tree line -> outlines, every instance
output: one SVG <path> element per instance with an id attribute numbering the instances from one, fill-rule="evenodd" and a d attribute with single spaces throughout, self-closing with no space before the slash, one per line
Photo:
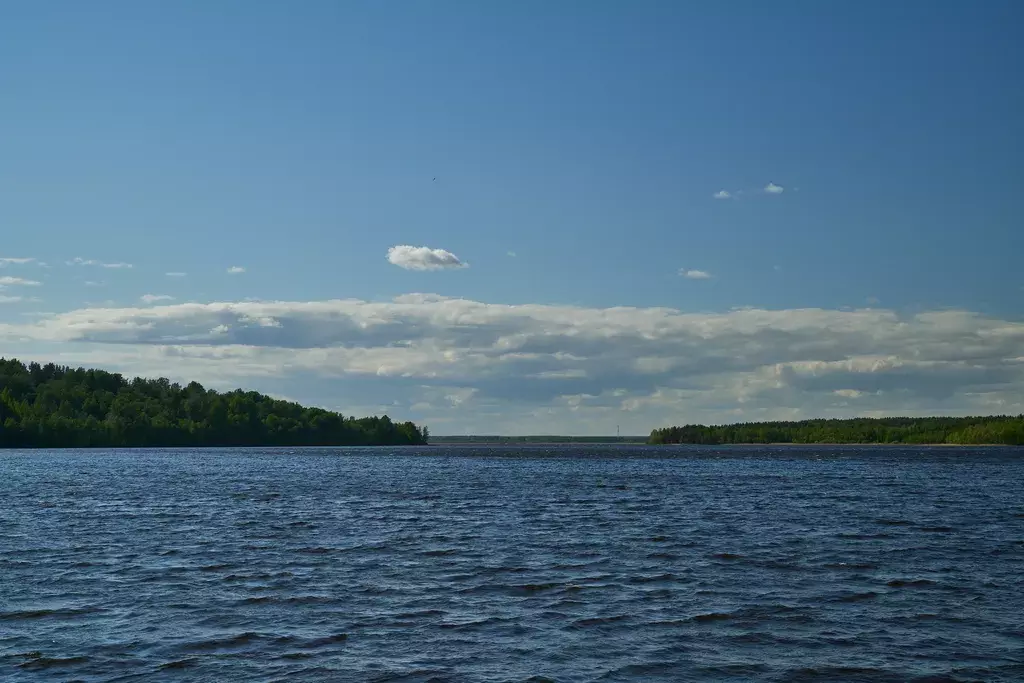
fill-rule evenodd
<path id="1" fill-rule="evenodd" d="M 410 422 L 394 423 L 388 416 L 357 418 L 284 400 L 278 400 L 256 392 L 237 390 L 224 393 L 206 389 L 196 381 L 183 386 L 165 379 L 128 379 L 119 374 L 105 371 L 0 359 L 0 447 L 116 447 L 414 445 L 427 443 L 429 431 Z"/>
<path id="2" fill-rule="evenodd" d="M 593 444 L 626 443 L 643 444 L 646 440 L 645 436 L 577 436 L 555 435 L 528 435 L 512 436 L 490 435 L 454 435 L 440 436 L 434 435 L 433 443 L 458 444 L 497 444 L 502 445 L 525 444 Z"/>
<path id="3" fill-rule="evenodd" d="M 1014 416 L 963 417 L 820 419 L 789 422 L 765 422 L 707 426 L 694 424 L 652 430 L 648 440 L 649 444 L 704 444 L 779 443 L 961 444 L 1024 444 L 1024 415 Z"/>

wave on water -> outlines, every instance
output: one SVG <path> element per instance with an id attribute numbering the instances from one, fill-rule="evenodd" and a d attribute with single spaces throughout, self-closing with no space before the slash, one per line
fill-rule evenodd
<path id="1" fill-rule="evenodd" d="M 168 450 L 0 453 L 0 681 L 15 683 L 42 681 L 343 681 L 656 682 L 681 681 L 1024 681 L 1020 568 L 1024 543 L 1024 451 L 1009 449 L 872 449 L 670 448 L 589 446 L 323 449 Z"/>

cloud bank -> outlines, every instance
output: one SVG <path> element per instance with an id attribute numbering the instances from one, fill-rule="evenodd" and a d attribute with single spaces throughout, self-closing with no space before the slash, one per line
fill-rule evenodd
<path id="1" fill-rule="evenodd" d="M 1024 323 L 963 311 L 932 311 L 904 317 L 890 310 L 742 309 L 719 313 L 690 313 L 670 308 L 593 308 L 536 304 L 506 305 L 412 293 L 384 303 L 355 300 L 192 303 L 133 308 L 97 307 L 47 315 L 30 322 L 0 325 L 0 343 L 13 354 L 114 368 L 120 371 L 280 391 L 353 413 L 365 409 L 426 421 L 434 431 L 612 433 L 616 424 L 639 434 L 665 424 L 853 415 L 1024 412 Z"/>
<path id="2" fill-rule="evenodd" d="M 397 245 L 390 248 L 387 253 L 387 260 L 394 265 L 408 270 L 425 271 L 465 268 L 469 266 L 452 253 L 443 249 L 434 249 L 424 246 L 417 247 L 408 245 Z"/>

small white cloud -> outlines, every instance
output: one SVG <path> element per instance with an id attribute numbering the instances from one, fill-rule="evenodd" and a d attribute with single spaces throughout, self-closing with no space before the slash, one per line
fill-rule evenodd
<path id="1" fill-rule="evenodd" d="M 145 303 L 153 303 L 163 301 L 169 301 L 174 299 L 174 296 L 166 295 L 146 294 L 142 296 L 139 299 Z"/>
<path id="2" fill-rule="evenodd" d="M 478 391 L 476 388 L 459 388 L 444 396 L 445 400 L 449 402 L 451 406 L 456 407 L 464 403 L 473 397 Z"/>
<path id="3" fill-rule="evenodd" d="M 709 272 L 695 269 L 680 269 L 680 275 L 688 279 L 709 279 L 713 276 Z"/>
<path id="4" fill-rule="evenodd" d="M 11 286 L 38 286 L 42 284 L 38 281 L 23 278 L 10 276 L 2 276 L 0 279 L 0 287 Z"/>
<path id="5" fill-rule="evenodd" d="M 517 256 L 517 253 L 514 251 L 508 251 L 507 254 L 507 256 L 512 257 L 514 257 L 513 258 Z"/>
<path id="6" fill-rule="evenodd" d="M 769 182 L 764 188 L 764 192 L 768 194 L 780 194 L 784 192 L 784 188 L 783 187 L 772 182 Z"/>
<path id="7" fill-rule="evenodd" d="M 129 269 L 134 268 L 132 264 L 121 262 L 104 263 L 93 259 L 84 259 L 80 257 L 76 257 L 68 262 L 67 260 L 67 265 L 76 266 L 76 265 L 85 266 L 96 266 L 109 269 Z"/>
<path id="8" fill-rule="evenodd" d="M 210 330 L 210 335 L 221 335 L 225 334 L 231 330 L 226 324 L 221 324 L 214 327 Z"/>
<path id="9" fill-rule="evenodd" d="M 733 195 L 728 191 L 723 189 L 713 194 L 713 198 L 721 200 L 730 199 Z"/>
<path id="10" fill-rule="evenodd" d="M 278 328 L 282 327 L 281 323 L 275 318 L 271 316 L 246 316 L 244 315 L 240 317 L 240 321 L 267 328 Z"/>
<path id="11" fill-rule="evenodd" d="M 0 295 L 0 304 L 9 303 L 14 303 L 22 301 L 22 297 L 18 296 L 10 296 Z"/>
<path id="12" fill-rule="evenodd" d="M 85 280 L 84 285 L 88 287 L 98 287 L 103 286 L 103 282 L 93 281 L 86 281 Z"/>
<path id="13" fill-rule="evenodd" d="M 840 389 L 833 391 L 833 394 L 841 397 L 848 398 L 857 398 L 863 396 L 865 392 L 859 390 L 849 389 Z"/>
<path id="14" fill-rule="evenodd" d="M 434 249 L 424 246 L 418 247 L 407 245 L 397 245 L 390 248 L 387 253 L 387 260 L 394 265 L 404 269 L 421 271 L 464 268 L 469 266 L 454 254 L 444 249 Z"/>
<path id="15" fill-rule="evenodd" d="M 566 368 L 566 369 L 543 371 L 532 376 L 533 378 L 542 379 L 573 379 L 586 378 L 587 374 L 586 370 L 582 368 Z"/>
<path id="16" fill-rule="evenodd" d="M 168 272 L 164 274 L 168 277 L 185 277 L 187 274 L 184 272 Z"/>
<path id="17" fill-rule="evenodd" d="M 225 271 L 229 274 L 240 274 L 246 272 L 246 268 L 239 266 L 231 266 Z"/>
<path id="18" fill-rule="evenodd" d="M 5 258 L 0 258 L 0 267 L 4 267 L 10 265 L 23 265 L 27 264 L 38 263 L 35 258 L 3 257 Z"/>

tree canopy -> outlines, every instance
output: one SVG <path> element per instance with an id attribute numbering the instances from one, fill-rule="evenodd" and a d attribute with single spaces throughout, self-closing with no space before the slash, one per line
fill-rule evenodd
<path id="1" fill-rule="evenodd" d="M 647 441 L 652 444 L 818 443 L 967 444 L 1024 444 L 1024 415 L 1016 416 L 963 417 L 820 419 L 791 422 L 762 422 L 712 426 L 691 425 L 654 429 Z"/>
<path id="2" fill-rule="evenodd" d="M 429 431 L 410 422 L 394 423 L 388 416 L 357 418 L 274 398 L 255 392 L 238 390 L 222 393 L 206 389 L 196 381 L 183 386 L 165 379 L 127 379 L 120 374 L 96 370 L 0 359 L 0 447 L 111 447 L 401 445 L 426 444 Z"/>

